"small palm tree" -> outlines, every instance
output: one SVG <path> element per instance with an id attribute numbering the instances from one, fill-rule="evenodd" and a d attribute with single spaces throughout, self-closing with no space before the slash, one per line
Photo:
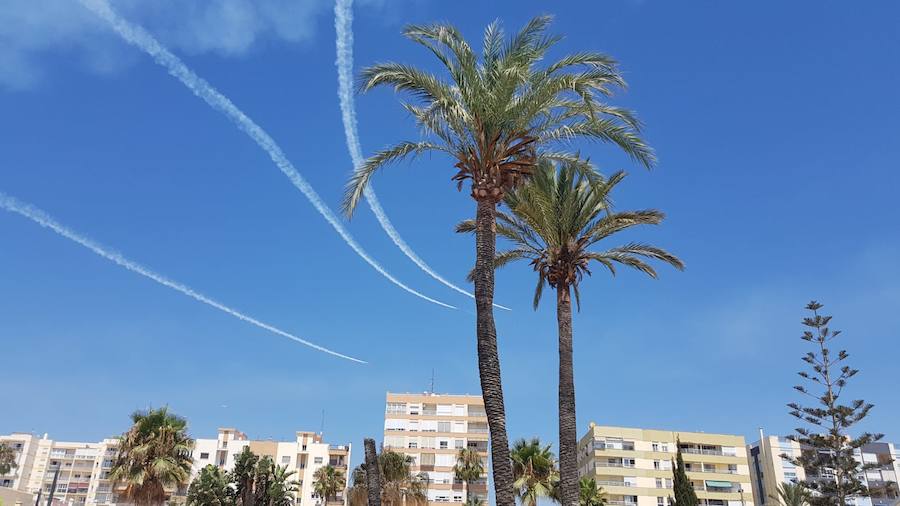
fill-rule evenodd
<path id="1" fill-rule="evenodd" d="M 235 502 L 234 489 L 230 486 L 229 479 L 226 473 L 219 468 L 213 465 L 208 465 L 203 468 L 198 476 L 192 481 L 188 490 L 186 501 L 187 506 L 233 506 Z"/>
<path id="2" fill-rule="evenodd" d="M 550 445 L 543 446 L 538 438 L 534 438 L 529 441 L 524 439 L 516 441 L 510 451 L 514 481 L 514 489 L 517 497 L 521 500 L 522 506 L 535 506 L 540 497 L 554 497 L 559 478 L 559 474 L 556 468 L 554 455 L 550 449 Z"/>
<path id="3" fill-rule="evenodd" d="M 9 474 L 11 470 L 17 467 L 15 450 L 10 446 L 5 443 L 0 443 L 0 476 Z"/>
<path id="4" fill-rule="evenodd" d="M 232 479 L 236 487 L 236 495 L 241 506 L 254 506 L 254 484 L 259 457 L 252 452 L 248 447 L 244 447 L 241 453 L 236 457 L 234 468 L 231 473 Z"/>
<path id="5" fill-rule="evenodd" d="M 619 232 L 638 225 L 659 224 L 664 214 L 655 210 L 611 212 L 609 206 L 609 193 L 625 176 L 620 172 L 605 180 L 582 177 L 581 170 L 571 164 L 564 164 L 559 170 L 552 161 L 542 160 L 527 182 L 508 194 L 505 200 L 512 214 L 498 213 L 497 233 L 512 242 L 513 248 L 496 254 L 494 265 L 498 268 L 517 260 L 528 260 L 538 276 L 533 305 L 537 309 L 546 283 L 556 290 L 559 360 L 559 397 L 558 401 L 561 490 L 560 496 L 564 505 L 567 482 L 578 486 L 576 416 L 573 361 L 572 313 L 571 298 L 574 292 L 576 304 L 580 307 L 579 284 L 585 274 L 590 274 L 589 264 L 596 261 L 615 275 L 615 265 L 625 265 L 656 278 L 656 271 L 645 260 L 659 260 L 682 270 L 684 265 L 678 258 L 662 249 L 641 243 L 631 243 L 605 250 L 595 250 L 596 246 Z M 457 226 L 460 232 L 474 232 L 476 224 L 470 219 Z"/>
<path id="6" fill-rule="evenodd" d="M 606 494 L 601 487 L 598 486 L 594 478 L 582 477 L 579 482 L 579 506 L 607 506 L 607 498 Z"/>
<path id="7" fill-rule="evenodd" d="M 316 495 L 323 498 L 327 502 L 336 498 L 337 494 L 345 488 L 346 480 L 343 472 L 330 465 L 326 465 L 316 470 L 313 476 L 314 480 L 313 488 Z"/>
<path id="8" fill-rule="evenodd" d="M 465 482 L 466 497 L 468 501 L 471 483 L 480 479 L 484 473 L 484 466 L 481 455 L 474 448 L 461 448 L 458 454 L 456 463 L 453 469 L 456 479 Z"/>
<path id="9" fill-rule="evenodd" d="M 654 163 L 654 154 L 639 136 L 640 124 L 631 112 L 604 104 L 603 99 L 625 84 L 612 57 L 594 52 L 580 52 L 544 66 L 543 57 L 560 38 L 546 33 L 552 18 L 545 16 L 534 18 L 508 41 L 498 21 L 485 28 L 483 48 L 479 56 L 454 26 L 440 24 L 407 26 L 403 35 L 428 49 L 439 60 L 448 79 L 409 65 L 394 63 L 379 64 L 363 70 L 361 87 L 364 92 L 383 85 L 411 95 L 413 101 L 403 104 L 428 139 L 403 142 L 379 152 L 356 169 L 348 183 L 343 208 L 350 217 L 376 171 L 386 165 L 426 152 L 446 153 L 459 190 L 468 179 L 476 206 L 474 295 L 476 304 L 476 325 L 478 366 L 489 426 L 496 502 L 498 506 L 513 506 L 512 478 L 493 309 L 495 234 L 495 214 L 498 203 L 532 171 L 539 157 L 578 162 L 569 142 L 577 138 L 611 143 L 648 168 Z M 575 506 L 578 489 L 574 482 L 568 491 L 566 506 Z"/>
<path id="10" fill-rule="evenodd" d="M 166 491 L 188 483 L 191 471 L 193 440 L 186 434 L 187 424 L 186 420 L 171 413 L 165 407 L 161 409 L 135 412 L 132 416 L 133 426 L 119 440 L 118 453 L 109 474 L 110 479 L 116 486 L 124 485 L 123 499 L 138 506 L 162 505 L 170 495 Z"/>
<path id="11" fill-rule="evenodd" d="M 777 494 L 770 494 L 769 498 L 777 501 L 783 506 L 809 506 L 809 500 L 811 497 L 811 492 L 801 484 L 797 483 L 780 483 L 777 488 Z"/>
<path id="12" fill-rule="evenodd" d="M 284 466 L 275 466 L 272 477 L 269 485 L 268 502 L 267 506 L 290 506 L 294 504 L 295 500 L 295 495 L 300 489 L 300 482 L 293 479 L 293 477 L 297 472 L 293 470 L 289 470 Z M 339 490 L 343 490 L 343 485 L 340 485 Z"/>

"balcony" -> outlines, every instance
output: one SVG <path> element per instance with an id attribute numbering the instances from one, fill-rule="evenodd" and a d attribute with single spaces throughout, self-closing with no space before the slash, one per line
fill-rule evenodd
<path id="1" fill-rule="evenodd" d="M 738 474 L 738 471 L 733 469 L 728 469 L 692 468 L 688 468 L 684 470 L 688 473 L 706 473 L 729 474 Z"/>
<path id="2" fill-rule="evenodd" d="M 593 450 L 615 450 L 634 451 L 635 447 L 633 442 L 613 442 L 593 441 Z"/>

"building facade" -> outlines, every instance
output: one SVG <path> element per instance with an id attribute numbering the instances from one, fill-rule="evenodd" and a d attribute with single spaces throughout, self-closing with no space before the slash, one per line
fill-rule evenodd
<path id="1" fill-rule="evenodd" d="M 760 498 L 759 502 L 760 506 L 776 506 L 781 503 L 776 499 L 778 486 L 782 483 L 794 483 L 808 479 L 834 479 L 834 475 L 812 476 L 802 468 L 791 463 L 789 459 L 799 457 L 803 451 L 799 443 L 780 436 L 766 436 L 748 446 L 754 495 Z M 851 500 L 854 506 L 890 506 L 896 503 L 900 495 L 897 484 L 900 476 L 900 451 L 894 444 L 878 442 L 867 445 L 855 452 L 856 461 L 877 466 L 863 473 L 859 477 L 870 491 L 870 497 L 856 497 Z"/>
<path id="2" fill-rule="evenodd" d="M 464 503 L 468 497 L 478 497 L 487 502 L 488 444 L 488 426 L 482 396 L 423 393 L 425 394 L 402 394 L 387 392 L 386 401 L 383 448 L 403 453 L 411 458 L 413 474 L 424 473 L 428 475 L 428 504 L 455 502 Z M 453 468 L 456 463 L 459 450 L 464 448 L 475 449 L 481 456 L 485 471 L 485 477 L 471 484 L 471 489 L 466 490 L 465 484 L 455 479 Z"/>
<path id="3" fill-rule="evenodd" d="M 117 452 L 118 439 L 106 439 L 96 443 L 64 442 L 22 433 L 14 433 L 6 436 L 0 436 L 0 441 L 16 450 L 16 466 L 8 475 L 0 476 L 0 486 L 21 492 L 37 494 L 40 490 L 44 498 L 48 496 L 57 470 L 59 470 L 54 497 L 62 503 L 77 506 L 96 506 L 117 504 L 112 482 L 107 479 Z M 275 463 L 296 472 L 295 479 L 300 482 L 300 490 L 296 495 L 296 504 L 306 506 L 325 506 L 325 500 L 315 496 L 313 473 L 322 466 L 330 465 L 342 471 L 349 480 L 350 445 L 328 445 L 319 434 L 307 431 L 297 432 L 294 440 L 283 442 L 267 440 L 250 440 L 244 433 L 232 428 L 219 429 L 216 439 L 196 439 L 192 459 L 192 479 L 207 465 L 211 464 L 225 470 L 232 470 L 236 456 L 246 447 L 258 455 L 271 457 Z M 187 490 L 186 486 L 172 491 L 174 503 L 184 502 Z M 330 500 L 328 504 L 345 504 L 346 489 L 339 494 L 336 502 Z"/>
<path id="4" fill-rule="evenodd" d="M 705 506 L 754 506 L 754 498 L 744 436 L 600 426 L 592 423 L 587 433 L 581 439 L 578 446 L 578 463 L 580 476 L 592 477 L 607 493 L 609 506 L 668 506 L 673 493 L 673 476 L 672 463 L 675 459 L 679 442 L 688 477 L 692 482 L 700 503 Z"/>

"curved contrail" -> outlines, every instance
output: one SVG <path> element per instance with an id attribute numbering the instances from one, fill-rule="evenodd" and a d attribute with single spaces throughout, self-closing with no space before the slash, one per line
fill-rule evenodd
<path id="1" fill-rule="evenodd" d="M 352 6 L 353 0 L 336 0 L 335 7 L 336 49 L 337 54 L 336 63 L 338 74 L 339 89 L 338 93 L 346 141 L 353 165 L 358 168 L 365 163 L 358 135 L 357 122 L 352 90 L 353 42 L 352 23 L 353 19 Z M 455 285 L 444 278 L 429 266 L 422 258 L 417 255 L 399 234 L 384 211 L 374 191 L 368 185 L 364 192 L 364 197 L 382 228 L 398 248 L 423 271 L 441 283 L 458 292 L 473 298 L 473 294 Z M 494 304 L 495 307 L 510 310 L 505 306 Z"/>
<path id="2" fill-rule="evenodd" d="M 191 70 L 176 56 L 159 43 L 150 33 L 120 17 L 111 7 L 106 0 L 79 0 L 83 5 L 110 25 L 122 39 L 140 49 L 152 57 L 156 63 L 166 68 L 172 76 L 176 78 L 214 109 L 223 113 L 260 146 L 270 157 L 276 165 L 302 193 L 343 239 L 359 256 L 383 276 L 402 289 L 425 300 L 444 307 L 456 309 L 456 307 L 426 296 L 403 283 L 388 272 L 361 247 L 345 228 L 338 217 L 330 210 L 317 193 L 295 168 L 271 136 L 233 104 L 230 100 Z"/>
<path id="3" fill-rule="evenodd" d="M 356 358 L 336 352 L 306 340 L 249 316 L 216 301 L 198 292 L 187 286 L 158 274 L 143 266 L 126 258 L 119 253 L 110 251 L 88 238 L 64 226 L 51 217 L 45 212 L 35 207 L 17 200 L 0 192 L 0 208 L 20 215 L 60 235 L 77 243 L 104 258 L 111 261 L 128 270 L 136 273 L 203 303 L 260 328 L 295 341 L 319 351 L 354 362 L 366 364 L 366 362 Z"/>

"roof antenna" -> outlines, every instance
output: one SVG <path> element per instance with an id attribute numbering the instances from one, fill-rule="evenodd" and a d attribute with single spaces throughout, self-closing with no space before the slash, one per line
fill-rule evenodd
<path id="1" fill-rule="evenodd" d="M 430 387 L 430 394 L 434 395 L 435 371 L 433 367 L 432 370 L 431 380 Z"/>
<path id="2" fill-rule="evenodd" d="M 324 438 L 325 415 L 325 409 L 322 409 L 321 422 L 320 431 L 320 435 Z"/>

